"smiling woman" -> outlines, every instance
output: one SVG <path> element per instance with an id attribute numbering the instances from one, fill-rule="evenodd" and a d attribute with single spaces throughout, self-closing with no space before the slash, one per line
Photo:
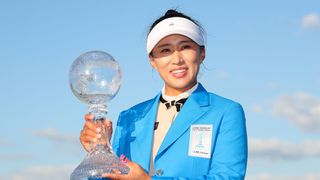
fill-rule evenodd
<path id="1" fill-rule="evenodd" d="M 152 53 L 150 53 L 150 62 L 153 68 L 157 70 L 165 83 L 165 91 L 167 95 L 172 96 L 176 96 L 194 86 L 197 82 L 197 77 L 200 65 L 205 57 L 205 50 L 189 38 L 182 35 L 174 34 L 166 37 L 159 41 L 153 49 Z"/>
<path id="2" fill-rule="evenodd" d="M 244 112 L 240 104 L 207 91 L 197 79 L 199 68 L 205 58 L 205 52 L 204 37 L 202 29 L 196 22 L 189 17 L 174 10 L 168 10 L 165 15 L 154 22 L 149 32 L 147 40 L 147 51 L 151 65 L 160 75 L 164 83 L 163 89 L 154 98 L 138 104 L 120 114 L 114 135 L 113 148 L 130 170 L 128 174 L 111 173 L 104 176 L 113 179 L 165 179 L 244 179 L 246 170 L 247 158 L 247 138 Z M 101 137 L 100 130 L 92 121 L 92 115 L 87 115 L 85 125 L 80 137 L 82 145 L 88 150 L 88 145 Z M 111 128 L 109 121 L 105 121 L 105 128 Z"/>

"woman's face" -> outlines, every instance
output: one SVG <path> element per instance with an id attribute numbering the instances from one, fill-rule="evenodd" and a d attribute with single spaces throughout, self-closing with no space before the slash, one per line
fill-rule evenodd
<path id="1" fill-rule="evenodd" d="M 152 51 L 152 55 L 149 56 L 152 67 L 158 71 L 161 77 L 165 83 L 165 91 L 167 95 L 171 96 L 175 96 L 193 87 L 197 82 L 197 77 L 200 65 L 203 61 L 205 57 L 205 52 L 204 48 L 200 48 L 200 46 L 186 36 L 174 34 L 166 37 L 159 41 Z"/>

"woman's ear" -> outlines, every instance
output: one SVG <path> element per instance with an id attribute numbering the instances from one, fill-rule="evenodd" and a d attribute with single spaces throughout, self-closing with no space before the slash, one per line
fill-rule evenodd
<path id="1" fill-rule="evenodd" d="M 201 63 L 204 61 L 206 53 L 205 48 L 206 47 L 200 47 L 200 57 Z"/>
<path id="2" fill-rule="evenodd" d="M 156 64 L 152 55 L 149 55 L 149 60 L 150 64 L 152 67 L 153 68 L 156 70 L 157 70 L 157 68 Z"/>

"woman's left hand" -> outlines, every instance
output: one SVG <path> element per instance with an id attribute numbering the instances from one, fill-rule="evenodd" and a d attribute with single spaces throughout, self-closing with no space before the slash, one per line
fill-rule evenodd
<path id="1" fill-rule="evenodd" d="M 103 178 L 104 177 L 114 180 L 123 180 L 127 179 L 134 180 L 150 180 L 151 178 L 144 170 L 141 166 L 136 163 L 133 162 L 128 159 L 123 155 L 120 158 L 120 160 L 128 166 L 130 170 L 128 174 L 121 174 L 120 172 L 116 172 L 112 173 L 103 174 Z"/>

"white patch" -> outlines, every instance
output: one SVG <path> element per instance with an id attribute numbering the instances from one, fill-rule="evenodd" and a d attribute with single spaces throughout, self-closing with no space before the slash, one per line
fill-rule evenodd
<path id="1" fill-rule="evenodd" d="M 210 125 L 191 125 L 189 145 L 189 150 L 188 155 L 190 156 L 206 158 L 210 158 L 211 154 L 212 133 L 213 126 L 212 124 Z"/>

